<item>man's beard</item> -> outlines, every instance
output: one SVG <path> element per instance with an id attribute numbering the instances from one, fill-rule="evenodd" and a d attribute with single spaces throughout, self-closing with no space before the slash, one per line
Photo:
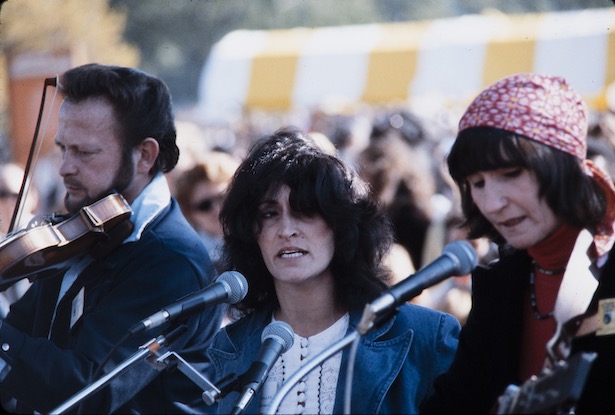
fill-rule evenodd
<path id="1" fill-rule="evenodd" d="M 115 193 L 121 193 L 129 186 L 133 179 L 134 175 L 134 164 L 131 151 L 124 151 L 122 155 L 122 161 L 117 171 L 110 187 L 106 190 L 97 195 L 89 196 L 89 195 L 82 199 L 74 201 L 70 201 L 68 193 L 64 196 L 64 204 L 69 214 L 75 214 L 82 208 L 90 205 L 110 194 Z"/>

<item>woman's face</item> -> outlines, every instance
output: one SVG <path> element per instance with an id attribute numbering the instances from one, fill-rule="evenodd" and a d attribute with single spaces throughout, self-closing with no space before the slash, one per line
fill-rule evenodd
<path id="1" fill-rule="evenodd" d="M 539 184 L 534 174 L 525 168 L 517 167 L 509 167 L 487 171 L 483 171 L 470 175 L 467 179 L 470 189 L 472 198 L 478 208 L 485 217 L 505 239 L 509 244 L 518 249 L 526 249 L 533 246 L 549 235 L 559 226 L 560 222 L 546 202 L 545 198 L 539 198 Z"/>
<path id="2" fill-rule="evenodd" d="M 309 216 L 293 211 L 289 204 L 290 187 L 282 185 L 276 193 L 260 203 L 258 213 L 262 228 L 257 237 L 257 242 L 260 248 L 265 264 L 275 280 L 276 288 L 283 284 L 302 284 L 332 278 L 329 268 L 330 263 L 334 254 L 334 232 L 320 215 Z"/>
<path id="3" fill-rule="evenodd" d="M 195 185 L 191 195 L 190 214 L 190 219 L 198 230 L 206 232 L 209 235 L 215 237 L 223 237 L 223 232 L 222 225 L 219 218 L 221 206 L 223 201 L 223 193 L 226 188 L 226 183 L 215 183 L 207 181 L 202 181 Z"/>

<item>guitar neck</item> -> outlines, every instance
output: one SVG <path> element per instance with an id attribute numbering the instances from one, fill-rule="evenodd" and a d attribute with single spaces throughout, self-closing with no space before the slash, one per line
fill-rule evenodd
<path id="1" fill-rule="evenodd" d="M 577 353 L 567 360 L 558 362 L 554 367 L 545 370 L 539 375 L 532 377 L 520 386 L 510 384 L 498 400 L 496 414 L 503 414 L 560 413 L 570 411 L 580 399 L 590 368 L 598 354 L 593 353 Z"/>

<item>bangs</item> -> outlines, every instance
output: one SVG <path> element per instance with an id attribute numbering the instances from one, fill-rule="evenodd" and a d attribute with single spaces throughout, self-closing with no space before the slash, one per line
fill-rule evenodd
<path id="1" fill-rule="evenodd" d="M 270 184 L 263 194 L 262 199 L 273 199 L 284 184 L 290 188 L 289 199 L 289 204 L 293 211 L 301 213 L 309 216 L 313 216 L 317 214 L 323 214 L 323 200 L 327 195 L 322 186 L 331 178 L 325 172 L 327 167 L 314 161 L 307 163 L 303 163 L 301 159 L 300 160 L 285 161 L 275 166 L 267 173 L 268 177 L 260 181 L 264 183 L 269 182 Z M 324 188 L 331 188 L 325 185 Z"/>
<path id="2" fill-rule="evenodd" d="M 510 167 L 528 167 L 529 154 L 525 144 L 530 141 L 508 131 L 489 127 L 474 127 L 461 131 L 458 135 L 447 158 L 450 176 L 457 182 L 461 182 L 470 175 L 480 171 L 487 171 Z"/>
<path id="3" fill-rule="evenodd" d="M 317 214 L 323 214 L 319 208 L 318 193 L 314 191 L 314 187 L 309 181 L 293 180 L 292 177 L 288 177 L 271 184 L 270 186 L 264 194 L 262 200 L 274 200 L 281 187 L 285 185 L 289 187 L 289 206 L 294 211 L 309 216 L 313 216 Z"/>

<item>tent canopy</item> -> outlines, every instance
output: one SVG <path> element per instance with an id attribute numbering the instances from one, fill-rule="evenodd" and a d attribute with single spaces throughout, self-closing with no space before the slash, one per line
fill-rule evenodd
<path id="1" fill-rule="evenodd" d="M 605 109 L 607 88 L 615 79 L 615 10 L 609 8 L 573 11 L 516 15 L 504 15 L 497 12 L 415 22 L 261 31 L 238 30 L 229 33 L 215 44 L 202 71 L 199 88 L 199 108 L 205 120 L 219 120 L 238 115 L 243 109 L 286 110 L 317 107 L 331 99 L 351 103 L 384 104 L 405 104 L 418 108 L 430 105 L 445 106 L 451 103 L 467 104 L 481 89 L 503 77 L 518 72 L 534 72 L 564 76 L 592 107 Z"/>

